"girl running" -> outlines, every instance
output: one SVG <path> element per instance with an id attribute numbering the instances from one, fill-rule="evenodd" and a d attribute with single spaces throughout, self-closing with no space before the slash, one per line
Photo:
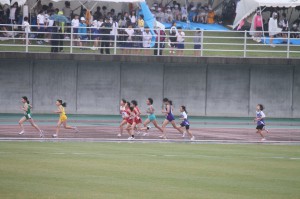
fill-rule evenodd
<path id="1" fill-rule="evenodd" d="M 141 114 L 140 110 L 139 110 L 137 101 L 136 100 L 132 100 L 131 103 L 134 109 L 133 112 L 134 110 L 135 117 L 133 121 L 132 127 L 132 131 L 137 130 L 137 134 L 140 134 L 141 127 L 139 126 L 142 124 L 142 120 L 140 116 Z"/>
<path id="2" fill-rule="evenodd" d="M 121 122 L 119 127 L 120 129 L 120 133 L 116 136 L 121 137 L 123 133 L 123 128 L 125 124 L 126 126 L 127 120 L 126 121 L 127 116 L 127 112 L 126 111 L 128 107 L 127 108 L 127 103 L 125 99 L 122 99 L 120 103 L 120 113 L 122 117 L 122 122 Z"/>
<path id="3" fill-rule="evenodd" d="M 32 126 L 37 130 L 40 132 L 40 136 L 41 138 L 44 137 L 44 133 L 35 123 L 31 116 L 31 110 L 32 106 L 31 106 L 29 101 L 27 97 L 25 96 L 23 96 L 21 100 L 22 104 L 23 102 L 23 107 L 22 105 L 21 109 L 24 113 L 24 116 L 20 119 L 19 124 L 21 128 L 21 133 L 20 131 L 19 135 L 23 135 L 25 132 L 23 124 L 25 121 L 29 121 Z"/>
<path id="4" fill-rule="evenodd" d="M 148 117 L 145 121 L 143 125 L 144 125 L 144 128 L 141 128 L 141 130 L 145 130 L 146 132 L 144 135 L 144 136 L 147 135 L 147 130 L 149 130 L 151 127 L 147 125 L 151 122 L 153 123 L 155 127 L 163 133 L 163 132 L 162 128 L 158 126 L 156 119 L 156 117 L 154 113 L 155 110 L 153 106 L 153 100 L 152 98 L 148 98 L 146 102 L 147 106 L 148 104 L 147 112 L 146 110 Z"/>
<path id="5" fill-rule="evenodd" d="M 254 120 L 257 124 L 257 128 L 256 126 L 257 131 L 256 133 L 260 134 L 262 138 L 261 141 L 266 141 L 265 136 L 263 134 L 264 129 L 267 133 L 269 132 L 265 129 L 265 125 L 264 118 L 266 117 L 263 111 L 264 107 L 262 104 L 258 104 L 256 108 L 256 118 L 254 118 Z"/>
<path id="6" fill-rule="evenodd" d="M 189 130 L 190 124 L 187 118 L 188 118 L 186 108 L 185 106 L 181 106 L 180 108 L 181 116 L 180 114 L 180 119 L 183 120 L 181 124 L 180 125 L 183 132 L 183 128 L 185 127 L 187 133 L 190 135 L 191 139 L 191 140 L 195 140 L 195 138 L 191 132 Z M 185 133 L 184 132 L 183 137 L 185 137 Z"/>
<path id="7" fill-rule="evenodd" d="M 128 140 L 132 140 L 135 139 L 133 132 L 133 127 L 132 129 L 133 122 L 135 117 L 134 108 L 132 105 L 131 107 L 129 102 L 128 104 L 129 104 L 128 108 L 129 107 L 127 110 L 127 120 L 126 118 L 127 124 L 126 129 L 130 137 L 129 136 Z"/>
<path id="8" fill-rule="evenodd" d="M 66 102 L 63 103 L 63 101 L 59 99 L 56 101 L 56 105 L 58 108 L 58 110 L 53 112 L 56 113 L 60 114 L 59 120 L 57 124 L 56 133 L 51 136 L 54 138 L 58 137 L 59 130 L 61 125 L 63 124 L 64 128 L 67 129 L 72 129 L 76 131 L 77 134 L 79 132 L 77 128 L 78 127 L 67 126 L 67 117 L 65 112 Z"/>
<path id="9" fill-rule="evenodd" d="M 179 131 L 179 132 L 183 134 L 183 131 L 178 127 L 176 125 L 174 116 L 172 112 L 173 112 L 172 107 L 172 101 L 168 100 L 170 99 L 165 98 L 164 97 L 163 102 L 165 106 L 165 110 L 162 110 L 162 114 L 163 112 L 166 116 L 166 119 L 164 121 L 162 126 L 163 134 L 160 136 L 159 137 L 166 139 L 167 139 L 166 134 L 166 126 L 170 123 L 171 123 L 173 127 Z"/>

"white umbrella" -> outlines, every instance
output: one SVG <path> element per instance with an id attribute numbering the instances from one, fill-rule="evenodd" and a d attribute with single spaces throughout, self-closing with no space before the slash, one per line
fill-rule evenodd
<path id="1" fill-rule="evenodd" d="M 10 5 L 10 0 L 0 0 L 0 4 L 5 5 L 6 4 Z"/>

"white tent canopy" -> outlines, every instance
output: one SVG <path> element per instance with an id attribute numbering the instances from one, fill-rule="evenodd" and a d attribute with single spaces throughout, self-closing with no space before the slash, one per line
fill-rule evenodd
<path id="1" fill-rule="evenodd" d="M 289 7 L 293 7 L 300 6 L 300 0 L 242 0 L 238 3 L 236 11 L 236 17 L 233 24 L 233 28 L 237 27 L 242 20 L 250 15 L 259 7 L 284 7 L 288 8 Z"/>
<path id="2" fill-rule="evenodd" d="M 10 0 L 0 0 L 0 4 L 3 5 L 7 4 L 10 5 Z"/>
<path id="3" fill-rule="evenodd" d="M 74 2 L 79 2 L 77 1 L 82 2 L 109 2 L 122 3 L 126 3 L 124 2 L 129 3 L 143 2 L 146 0 L 69 0 L 67 1 Z M 51 0 L 54 2 L 58 2 L 62 1 L 64 2 L 67 0 Z"/>

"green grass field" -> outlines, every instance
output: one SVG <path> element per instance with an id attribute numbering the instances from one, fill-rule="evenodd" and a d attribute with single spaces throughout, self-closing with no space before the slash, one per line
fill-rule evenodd
<path id="1" fill-rule="evenodd" d="M 296 199 L 300 198 L 300 146 L 268 145 L 232 145 L 165 143 L 109 143 L 65 142 L 0 142 L 0 198 L 40 198 L 73 198 L 134 199 L 149 198 L 168 199 L 181 198 L 190 199 L 194 198 L 233 199 L 260 199 Z"/>

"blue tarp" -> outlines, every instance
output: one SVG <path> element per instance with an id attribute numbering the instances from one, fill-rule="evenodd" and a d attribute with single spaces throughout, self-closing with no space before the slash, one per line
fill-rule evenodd
<path id="1" fill-rule="evenodd" d="M 181 27 L 182 29 L 186 29 L 195 30 L 196 28 L 200 28 L 202 30 L 210 30 L 229 31 L 229 29 L 221 25 L 217 24 L 209 24 L 193 23 L 194 22 L 189 23 L 178 21 L 176 21 L 176 23 L 177 27 Z M 171 23 L 162 23 L 165 25 L 166 29 L 170 29 L 171 27 Z"/>
<path id="2" fill-rule="evenodd" d="M 284 41 L 287 42 L 287 39 L 278 38 L 274 38 L 273 40 L 273 44 L 284 44 Z M 299 45 L 300 45 L 300 39 L 290 39 L 290 44 Z M 271 44 L 270 43 L 270 39 L 269 37 L 265 37 L 265 39 L 262 39 L 261 43 Z"/>

